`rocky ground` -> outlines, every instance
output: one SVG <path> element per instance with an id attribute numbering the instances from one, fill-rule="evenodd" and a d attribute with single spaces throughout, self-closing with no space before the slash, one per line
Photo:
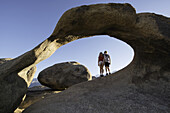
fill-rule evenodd
<path id="1" fill-rule="evenodd" d="M 35 86 L 33 87 L 28 89 L 27 94 L 26 92 L 26 97 L 25 99 L 21 104 L 15 111 L 15 113 L 21 113 L 23 110 L 36 102 L 37 102 L 44 99 L 45 98 L 49 95 L 55 94 L 60 92 L 62 91 L 57 91 L 47 87 L 43 86 Z"/>

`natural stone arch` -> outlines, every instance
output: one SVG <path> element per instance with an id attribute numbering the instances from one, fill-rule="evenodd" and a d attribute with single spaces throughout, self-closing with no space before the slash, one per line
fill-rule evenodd
<path id="1" fill-rule="evenodd" d="M 68 62 L 73 61 L 77 61 L 87 67 L 92 75 L 93 76 L 97 76 L 93 78 L 95 78 L 100 76 L 99 74 L 100 70 L 98 67 L 97 63 L 96 65 L 98 59 L 97 58 L 99 54 L 99 52 L 103 52 L 106 50 L 108 51 L 111 57 L 112 65 L 110 65 L 111 72 L 114 73 L 124 68 L 128 65 L 130 64 L 133 59 L 134 56 L 134 52 L 131 46 L 130 46 L 126 43 L 116 38 L 108 36 L 109 35 L 96 35 L 91 37 L 78 39 L 69 43 L 65 45 L 60 47 L 51 57 L 44 62 L 40 62 L 37 66 L 37 68 L 42 68 L 38 70 L 48 67 L 57 63 L 61 63 L 63 61 Z M 81 56 L 79 54 L 81 53 Z M 82 55 L 83 57 L 81 58 Z M 89 61 L 91 62 L 86 62 Z"/>
<path id="2" fill-rule="evenodd" d="M 65 44 L 74 40 L 81 38 L 97 35 L 108 35 L 112 37 L 115 37 L 129 44 L 134 50 L 135 54 L 134 59 L 131 64 L 124 69 L 114 74 L 112 78 L 109 76 L 103 79 L 98 79 L 93 82 L 91 82 L 87 85 L 86 83 L 74 86 L 61 94 L 66 95 L 72 93 L 75 95 L 80 90 L 81 92 L 81 85 L 85 89 L 80 93 L 88 92 L 93 86 L 97 89 L 103 83 L 112 90 L 119 91 L 116 88 L 116 82 L 119 87 L 127 87 L 133 83 L 136 85 L 140 85 L 144 84 L 146 80 L 150 80 L 153 79 L 157 81 L 161 78 L 164 82 L 162 83 L 168 84 L 166 88 L 157 90 L 160 91 L 164 91 L 165 94 L 160 94 L 162 97 L 168 99 L 167 95 L 169 95 L 169 79 L 170 73 L 169 69 L 170 63 L 170 49 L 169 51 L 170 43 L 170 32 L 169 34 L 170 26 L 170 19 L 159 15 L 147 13 L 148 14 L 136 14 L 135 9 L 129 4 L 112 4 L 100 4 L 87 6 L 83 6 L 71 9 L 65 12 L 59 21 L 54 31 L 50 37 L 32 50 L 22 55 L 17 58 L 2 65 L 0 65 L 0 69 L 1 81 L 9 76 L 17 76 L 19 72 L 28 67 L 32 67 L 41 61 L 47 58 L 54 53 L 56 49 Z M 40 105 L 37 104 L 36 104 L 25 112 L 36 112 L 36 107 Z M 156 86 L 151 90 L 157 93 Z M 5 105 L 1 105 L 2 108 L 8 107 L 8 103 Z M 1 92 L 1 100 L 4 102 L 2 93 L 6 92 Z M 60 100 L 62 96 L 58 95 L 59 96 L 55 98 Z M 18 103 L 16 99 L 13 99 L 14 103 Z M 11 92 L 14 93 L 18 96 L 18 92 Z M 26 92 L 24 91 L 26 90 L 22 91 L 22 95 Z M 22 96 L 15 97 L 21 99 Z M 42 101 L 41 105 L 44 105 L 44 101 Z M 48 109 L 48 106 L 43 108 L 44 109 Z M 29 111 L 32 107 L 34 110 Z M 27 81 L 27 77 L 23 79 Z M 20 77 L 25 76 L 21 74 Z M 87 95 L 88 98 L 91 95 Z M 119 83 L 115 81 L 119 81 Z"/>
<path id="3" fill-rule="evenodd" d="M 138 78 L 142 78 L 146 75 L 151 72 L 156 72 L 160 71 L 161 67 L 165 67 L 168 66 L 169 60 L 169 52 L 168 48 L 169 46 L 168 42 L 170 41 L 168 37 L 170 34 L 168 30 L 169 28 L 169 19 L 159 15 L 147 13 L 148 14 L 136 14 L 135 9 L 129 4 L 111 4 L 106 5 L 102 4 L 87 6 L 83 6 L 69 10 L 63 14 L 54 31 L 49 40 L 57 39 L 56 43 L 64 44 L 77 39 L 97 35 L 108 35 L 112 37 L 115 37 L 129 44 L 133 48 L 135 53 L 135 57 L 131 65 L 140 66 L 138 71 L 136 67 L 134 71 L 136 71 L 134 79 Z M 155 62 L 160 62 L 161 57 L 163 58 L 159 64 Z M 143 73 L 140 71 L 146 71 Z"/>

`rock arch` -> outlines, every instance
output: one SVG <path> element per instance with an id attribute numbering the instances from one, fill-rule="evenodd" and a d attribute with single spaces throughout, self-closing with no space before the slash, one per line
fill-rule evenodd
<path id="1" fill-rule="evenodd" d="M 170 20 L 167 18 L 160 15 L 152 14 L 148 13 L 142 14 L 136 14 L 135 9 L 129 4 L 115 4 L 111 3 L 109 4 L 102 4 L 87 6 L 83 6 L 71 9 L 64 13 L 57 25 L 53 33 L 49 39 L 50 40 L 56 39 L 58 44 L 65 44 L 69 42 L 80 38 L 92 36 L 97 35 L 108 35 L 112 37 L 115 37 L 126 42 L 134 49 L 135 53 L 135 57 L 131 65 L 135 65 L 135 69 L 132 70 L 134 73 L 129 75 L 135 75 L 131 78 L 133 82 L 141 80 L 147 76 L 148 80 L 151 76 L 151 79 L 154 72 L 154 78 L 161 78 L 160 71 L 163 72 L 164 68 L 168 68 L 169 62 L 169 57 L 170 51 L 168 48 L 170 44 L 169 43 L 170 39 L 169 38 L 170 33 L 169 32 L 169 25 Z"/>
<path id="2" fill-rule="evenodd" d="M 134 8 L 129 4 L 117 4 L 112 3 L 108 4 L 101 4 L 77 7 L 66 11 L 60 19 L 54 31 L 50 37 L 32 50 L 7 63 L 0 65 L 0 69 L 1 81 L 8 76 L 14 73 L 16 74 L 15 76 L 25 68 L 35 66 L 39 62 L 47 58 L 54 53 L 56 49 L 65 44 L 74 40 L 91 36 L 98 35 L 108 35 L 112 37 L 115 37 L 127 43 L 134 49 L 135 55 L 133 61 L 124 69 L 112 75 L 102 79 L 97 79 L 93 82 L 85 83 L 80 84 L 72 87 L 60 94 L 52 100 L 49 98 L 44 101 L 40 101 L 41 105 L 35 104 L 24 112 L 41 112 L 37 111 L 38 107 L 45 105 L 42 110 L 49 110 L 53 113 L 57 108 L 51 108 L 49 104 L 53 101 L 63 101 L 59 103 L 52 103 L 56 106 L 60 104 L 61 106 L 72 101 L 75 97 L 79 96 L 78 100 L 84 103 L 84 106 L 79 109 L 77 110 L 82 111 L 86 109 L 89 113 L 93 112 L 93 110 L 85 107 L 85 105 L 92 105 L 98 112 L 98 113 L 106 111 L 109 109 L 116 112 L 115 107 L 118 107 L 114 101 L 109 101 L 110 95 L 113 100 L 114 96 L 123 95 L 122 93 L 129 96 L 129 89 L 131 92 L 133 88 L 128 88 L 135 85 L 135 93 L 139 94 L 139 92 L 145 92 L 149 93 L 154 92 L 155 96 L 162 97 L 159 102 L 165 102 L 165 107 L 164 111 L 169 110 L 168 105 L 169 101 L 165 101 L 165 99 L 169 99 L 168 95 L 170 94 L 170 86 L 169 82 L 170 78 L 170 49 L 169 51 L 170 43 L 170 19 L 163 16 L 149 13 L 137 14 Z M 107 103 L 106 101 L 110 102 L 106 109 L 104 105 L 97 107 L 95 106 L 97 101 L 100 102 L 97 98 L 101 94 L 107 97 L 101 102 Z M 81 106 L 74 103 L 72 103 L 68 108 L 76 110 L 76 106 Z M 143 105 L 139 102 L 139 106 L 135 106 L 139 111 Z M 117 110 L 125 111 L 127 106 L 120 106 L 123 107 Z M 100 94 L 94 98 L 91 98 L 91 93 L 93 95 L 97 94 L 100 93 Z M 95 100 L 93 104 L 90 104 L 90 98 Z M 4 105 L 0 105 L 0 107 L 4 108 L 8 106 L 8 104 Z M 107 88 L 110 88 L 106 94 L 100 91 L 106 91 Z M 22 96 L 18 96 L 17 92 L 11 92 L 15 93 L 18 98 L 21 98 Z M 137 100 L 136 101 L 141 99 L 136 95 Z M 59 112 L 62 108 L 57 107 Z M 49 106 L 45 106 L 46 101 Z M 150 106 L 154 109 L 154 104 Z M 0 96 L 1 99 L 3 101 L 3 96 Z M 158 111 L 162 110 L 159 106 Z M 22 95 L 25 93 L 25 89 L 22 93 Z M 26 82 L 28 78 L 24 78 Z M 67 94 L 71 94 L 68 98 Z M 17 100 L 13 100 L 15 104 Z M 134 103 L 130 103 L 133 107 Z M 152 85 L 152 88 L 147 86 Z M 25 76 L 21 74 L 20 77 Z M 95 89 L 96 92 L 91 91 Z M 1 92 L 1 95 L 5 92 Z M 90 95 L 86 93 L 90 92 Z M 82 98 L 86 96 L 86 99 Z M 129 109 L 133 111 L 133 108 Z"/>

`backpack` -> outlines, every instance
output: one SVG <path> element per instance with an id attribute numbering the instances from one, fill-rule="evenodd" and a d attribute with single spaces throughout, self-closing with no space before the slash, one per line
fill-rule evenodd
<path id="1" fill-rule="evenodd" d="M 108 54 L 104 54 L 104 61 L 110 63 L 110 58 Z"/>

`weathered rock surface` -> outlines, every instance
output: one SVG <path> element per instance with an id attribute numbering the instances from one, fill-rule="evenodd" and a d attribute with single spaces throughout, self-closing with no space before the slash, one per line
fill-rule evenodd
<path id="1" fill-rule="evenodd" d="M 26 98 L 25 99 L 18 108 L 19 109 L 16 109 L 14 113 L 21 113 L 24 109 L 38 101 L 43 99 L 47 97 L 47 95 L 51 95 L 57 93 L 61 92 L 60 91 L 56 91 L 51 89 L 44 86 L 34 86 L 36 87 L 29 88 L 26 94 Z"/>
<path id="2" fill-rule="evenodd" d="M 76 84 L 87 81 L 92 79 L 92 77 L 90 73 L 86 67 L 77 62 L 66 62 L 62 63 L 56 64 L 52 66 L 47 68 L 40 72 L 39 76 L 38 74 L 38 79 L 41 84 L 51 88 L 61 90 L 69 87 Z"/>
<path id="3" fill-rule="evenodd" d="M 96 4 L 98 5 L 83 6 L 71 9 L 65 12 L 59 21 L 53 33 L 49 39 L 53 40 L 57 39 L 55 43 L 65 44 L 71 41 L 81 38 L 96 35 L 107 35 L 112 36 L 124 41 L 130 45 L 134 49 L 135 55 L 133 61 L 127 67 L 120 71 L 108 76 L 102 78 L 98 78 L 92 81 L 82 83 L 75 85 L 60 93 L 52 96 L 32 105 L 23 112 L 26 113 L 51 113 L 53 112 L 58 113 L 62 112 L 63 113 L 120 113 L 120 112 L 124 113 L 128 112 L 133 113 L 157 113 L 170 112 L 170 69 L 170 31 L 170 19 L 160 15 L 147 13 L 140 14 L 136 14 L 135 9 L 131 5 L 127 4 Z"/>
<path id="4" fill-rule="evenodd" d="M 0 113 L 9 113 L 13 112 L 22 101 L 25 98 L 23 98 L 27 90 L 27 86 L 29 86 L 32 80 L 36 70 L 36 67 L 34 66 L 30 66 L 20 71 L 16 71 L 15 68 L 15 67 L 8 69 L 10 70 L 6 70 L 7 68 L 5 67 L 10 67 L 11 63 L 16 63 L 15 60 L 16 59 L 5 58 L 7 59 L 0 59 L 0 73 L 1 71 L 0 78 Z M 19 63 L 18 65 L 20 65 Z"/>
<path id="5" fill-rule="evenodd" d="M 2 64 L 10 60 L 12 60 L 12 58 L 1 58 L 0 60 L 0 64 Z"/>
<path id="6" fill-rule="evenodd" d="M 27 108 L 24 112 L 27 113 L 55 113 L 59 112 L 66 113 L 103 113 L 132 112 L 130 113 L 139 112 L 157 113 L 166 112 L 170 112 L 170 69 L 170 29 L 170 19 L 163 16 L 151 13 L 136 14 L 135 9 L 129 4 L 112 4 L 100 4 L 73 8 L 65 12 L 59 21 L 52 35 L 46 40 L 32 50 L 10 61 L 0 65 L 0 89 L 2 89 L 0 93 L 0 109 L 2 113 L 12 111 L 10 110 L 16 107 L 18 102 L 14 101 L 13 97 L 20 99 L 20 98 L 24 96 L 26 83 L 23 79 L 18 76 L 19 72 L 28 67 L 34 66 L 41 61 L 47 58 L 51 55 L 61 46 L 77 39 L 83 38 L 96 35 L 108 35 L 112 37 L 115 37 L 129 44 L 134 49 L 135 55 L 133 61 L 125 68 L 118 72 L 106 77 L 96 79 L 92 81 L 82 83 L 75 85 L 60 93 L 49 97 L 34 104 Z M 5 92 L 12 92 L 8 99 L 6 103 L 7 97 Z M 12 88 L 17 86 L 21 86 L 16 91 Z M 5 87 L 7 84 L 11 84 L 10 87 Z M 12 102 L 15 104 L 8 104 Z"/>

